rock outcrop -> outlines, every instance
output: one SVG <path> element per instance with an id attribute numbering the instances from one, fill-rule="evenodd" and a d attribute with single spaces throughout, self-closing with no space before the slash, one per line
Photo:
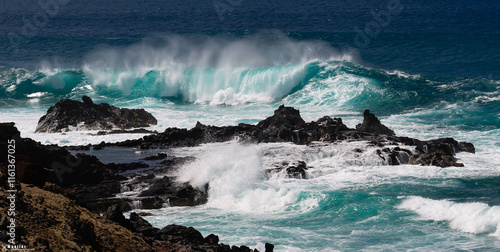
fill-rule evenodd
<path id="1" fill-rule="evenodd" d="M 63 189 L 49 184 L 45 187 L 58 192 L 49 191 L 23 183 L 16 194 L 15 244 L 24 246 L 28 249 L 47 252 L 58 251 L 139 251 L 157 252 L 168 251 L 257 251 L 244 246 L 234 246 L 230 247 L 219 242 L 218 236 L 211 234 L 205 237 L 198 231 L 192 227 L 188 227 L 177 225 L 169 225 L 161 229 L 155 228 L 136 213 L 131 213 L 129 219 L 125 218 L 119 207 L 113 206 L 105 213 L 103 217 L 80 206 L 76 205 L 74 201 L 64 196 Z M 3 187 L 0 194 L 0 246 L 7 246 L 9 241 L 8 226 L 12 224 L 8 221 L 7 210 L 10 206 L 9 195 Z M 273 244 L 266 243 L 266 251 L 273 251 Z"/>
<path id="2" fill-rule="evenodd" d="M 154 227 L 135 212 L 132 212 L 129 219 L 126 219 L 117 207 L 112 207 L 107 212 L 111 213 L 110 218 L 133 232 L 149 243 L 152 247 L 154 251 L 198 251 L 245 252 L 257 252 L 258 250 L 250 248 L 246 246 L 229 246 L 219 242 L 219 237 L 213 234 L 210 234 L 205 237 L 197 230 L 192 227 L 188 227 L 172 224 L 160 229 Z M 265 249 L 266 252 L 272 252 L 275 246 L 266 242 Z M 169 250 L 164 250 L 165 248 L 169 248 Z"/>
<path id="3" fill-rule="evenodd" d="M 22 184 L 22 189 L 16 193 L 16 217 L 15 226 L 16 244 L 25 246 L 36 251 L 133 251 L 152 251 L 152 246 L 145 242 L 141 237 L 134 235 L 131 231 L 84 208 L 77 205 L 71 200 L 59 194 L 54 193 L 35 187 Z M 1 220 L 5 215 L 9 206 L 8 195 L 5 190 L 0 190 L 0 208 Z M 2 227 L 0 236 L 4 237 L 6 228 Z M 7 240 L 1 239 L 0 244 L 7 245 Z M 1 225 L 7 225 L 6 221 Z"/>
<path id="4" fill-rule="evenodd" d="M 110 130 L 116 128 L 125 129 L 143 127 L 147 127 L 157 124 L 157 119 L 143 109 L 137 109 L 117 108 L 106 103 L 96 104 L 87 96 L 82 97 L 83 102 L 76 101 L 68 99 L 60 101 L 48 109 L 47 114 L 41 117 L 36 128 L 35 132 L 45 132 L 50 133 L 67 131 L 72 130 Z"/>
<path id="5" fill-rule="evenodd" d="M 274 168 L 270 169 L 267 169 L 266 172 L 268 175 L 272 175 L 277 173 L 284 174 L 286 178 L 306 179 L 307 177 L 307 172 L 306 172 L 308 168 L 306 163 L 305 162 L 305 161 L 300 160 L 297 160 L 293 161 L 285 161 L 273 164 Z"/>
<path id="6" fill-rule="evenodd" d="M 159 179 L 155 179 L 150 182 L 148 188 L 140 193 L 138 197 L 155 197 L 155 204 L 160 204 L 160 207 L 166 203 L 171 206 L 191 206 L 200 205 L 206 203 L 208 199 L 207 190 L 208 192 L 208 183 L 206 186 L 204 191 L 201 191 L 193 187 L 188 183 L 178 183 L 168 176 L 164 176 L 163 178 Z M 145 202 L 145 199 L 143 199 L 143 206 Z M 156 208 L 154 207 L 147 207 L 150 208 Z"/>
<path id="7" fill-rule="evenodd" d="M 359 132 L 364 132 L 376 134 L 380 134 L 391 135 L 389 136 L 395 135 L 394 131 L 390 129 L 381 123 L 378 118 L 367 109 L 367 110 L 364 111 L 364 119 L 362 123 L 356 126 L 356 130 L 361 131 Z"/>
<path id="8" fill-rule="evenodd" d="M 394 131 L 383 125 L 375 115 L 365 109 L 363 123 L 357 125 L 355 129 L 350 129 L 343 123 L 341 118 L 333 118 L 325 116 L 315 121 L 307 123 L 301 118 L 298 110 L 290 107 L 281 106 L 275 111 L 273 116 L 267 118 L 256 125 L 240 124 L 236 126 L 228 126 L 220 127 L 204 125 L 198 122 L 194 128 L 189 129 L 168 128 L 164 132 L 143 137 L 142 139 L 132 140 L 114 144 L 103 144 L 109 146 L 121 146 L 138 147 L 146 149 L 153 148 L 165 148 L 173 146 L 195 146 L 203 143 L 220 142 L 228 141 L 236 138 L 242 141 L 257 142 L 292 142 L 296 144 L 309 144 L 314 141 L 332 142 L 341 141 L 368 141 L 371 145 L 381 147 L 377 152 L 382 159 L 390 165 L 410 164 L 435 165 L 442 167 L 455 166 L 462 166 L 463 164 L 455 162 L 455 151 L 464 151 L 474 153 L 475 149 L 473 144 L 464 142 L 458 142 L 452 138 L 438 139 L 426 141 L 405 137 L 395 136 Z M 441 145 L 447 145 L 451 150 L 446 152 Z M 397 145 L 399 147 L 385 148 L 386 145 Z M 407 148 L 411 146 L 415 148 Z"/>

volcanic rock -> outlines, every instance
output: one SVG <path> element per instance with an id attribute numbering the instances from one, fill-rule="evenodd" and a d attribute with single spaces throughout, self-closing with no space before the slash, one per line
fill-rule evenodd
<path id="1" fill-rule="evenodd" d="M 307 179 L 307 175 L 306 170 L 308 169 L 306 163 L 303 161 L 285 161 L 278 163 L 274 164 L 275 168 L 266 170 L 267 173 L 270 174 L 280 173 L 284 171 L 286 175 L 287 179 L 288 178 Z"/>
<path id="2" fill-rule="evenodd" d="M 172 206 L 193 206 L 203 204 L 207 202 L 208 198 L 207 194 L 208 188 L 208 183 L 206 186 L 204 191 L 199 190 L 193 187 L 188 183 L 179 183 L 167 176 L 164 176 L 163 178 L 155 180 L 151 182 L 148 189 L 143 191 L 138 195 L 141 197 L 145 197 L 158 196 L 162 198 L 168 199 L 169 204 Z"/>
<path id="3" fill-rule="evenodd" d="M 356 126 L 356 130 L 361 131 L 359 132 L 364 132 L 376 134 L 380 134 L 391 135 L 389 136 L 395 135 L 394 131 L 393 131 L 381 123 L 378 118 L 367 109 L 367 110 L 364 111 L 364 118 L 363 123 Z"/>
<path id="4" fill-rule="evenodd" d="M 36 128 L 35 132 L 45 132 L 50 133 L 67 131 L 72 130 L 110 130 L 114 128 L 127 129 L 131 128 L 146 127 L 157 124 L 157 119 L 143 109 L 137 109 L 117 108 L 106 103 L 96 104 L 88 97 L 84 96 L 81 102 L 68 99 L 60 101 L 48 109 L 47 114 L 41 117 Z"/>
<path id="5" fill-rule="evenodd" d="M 17 243 L 35 251 L 152 251 L 151 246 L 138 236 L 134 235 L 131 231 L 101 217 L 97 214 L 75 204 L 75 202 L 61 195 L 23 184 L 22 188 L 16 195 L 16 235 Z M 7 191 L 0 190 L 0 208 L 7 209 L 9 204 Z M 0 240 L 0 245 L 8 245 L 5 241 Z"/>

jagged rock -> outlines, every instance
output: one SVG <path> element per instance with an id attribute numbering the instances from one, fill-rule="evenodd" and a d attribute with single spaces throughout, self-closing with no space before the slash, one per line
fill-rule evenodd
<path id="1" fill-rule="evenodd" d="M 269 243 L 266 243 L 265 246 L 265 252 L 273 252 L 274 248 L 274 245 Z"/>
<path id="2" fill-rule="evenodd" d="M 110 130 L 114 128 L 128 129 L 129 128 L 147 127 L 157 124 L 157 119 L 143 109 L 135 109 L 117 108 L 106 103 L 96 104 L 88 97 L 84 96 L 81 102 L 67 99 L 60 101 L 48 109 L 47 114 L 41 117 L 36 128 L 35 132 L 44 132 L 51 133 L 71 130 L 72 127 L 77 130 Z"/>
<path id="3" fill-rule="evenodd" d="M 460 142 L 459 145 L 460 143 L 460 147 L 459 149 L 466 152 L 475 153 L 475 148 L 473 144 L 472 143 L 464 142 Z"/>
<path id="4" fill-rule="evenodd" d="M 310 141 L 324 141 L 331 142 L 339 139 L 339 132 L 348 130 L 348 127 L 343 123 L 341 118 L 332 118 L 328 116 L 324 116 L 316 121 L 315 129 L 310 131 L 312 132 Z M 313 124 L 310 125 L 314 127 Z"/>
<path id="5" fill-rule="evenodd" d="M 115 172 L 120 173 L 127 171 L 145 168 L 148 168 L 149 166 L 148 164 L 141 162 L 133 162 L 129 163 L 117 163 L 119 164 L 113 163 L 109 163 L 105 165 L 107 169 L 109 169 Z"/>
<path id="6" fill-rule="evenodd" d="M 306 171 L 308 168 L 307 169 L 307 164 L 303 161 L 282 161 L 284 162 L 276 163 L 273 165 L 277 168 L 269 169 L 265 170 L 268 174 L 279 173 L 284 171 L 286 173 L 286 177 L 289 178 L 306 179 L 307 175 Z"/>
<path id="7" fill-rule="evenodd" d="M 114 205 L 109 208 L 102 216 L 128 229 L 133 231 L 133 226 L 131 222 L 127 219 L 124 217 L 123 213 L 118 205 Z"/>
<path id="8" fill-rule="evenodd" d="M 292 107 L 286 107 L 282 104 L 276 111 L 275 109 L 274 115 L 265 119 L 257 124 L 257 126 L 266 129 L 270 127 L 274 127 L 279 128 L 286 126 L 294 126 L 306 123 L 301 117 L 299 110 L 297 110 Z"/>
<path id="9" fill-rule="evenodd" d="M 89 107 L 93 107 L 96 105 L 93 102 L 93 101 L 90 97 L 86 96 L 82 96 L 82 100 L 85 105 Z"/>
<path id="10" fill-rule="evenodd" d="M 363 123 L 356 126 L 356 130 L 361 131 L 359 132 L 364 132 L 376 134 L 383 134 L 391 136 L 396 134 L 393 131 L 381 123 L 378 118 L 367 109 L 367 110 L 364 111 L 364 118 Z"/>
<path id="11" fill-rule="evenodd" d="M 212 234 L 208 235 L 208 236 L 204 238 L 204 243 L 209 243 L 207 244 L 215 245 L 219 243 L 219 237 L 213 234 Z"/>
<path id="12" fill-rule="evenodd" d="M 431 151 L 423 154 L 417 154 L 410 157 L 408 164 L 417 165 L 432 166 L 447 167 L 451 166 L 462 167 L 465 165 L 462 163 L 457 163 L 453 157 L 454 153 L 451 145 L 445 144 L 439 144 L 432 147 Z"/>
<path id="13" fill-rule="evenodd" d="M 159 209 L 163 207 L 166 202 L 166 200 L 160 197 L 146 197 L 141 199 L 142 209 Z"/>
<path id="14" fill-rule="evenodd" d="M 451 138 L 438 138 L 440 139 L 436 139 L 427 141 L 422 141 L 423 149 L 425 153 L 431 153 L 439 149 L 438 146 L 442 146 L 439 148 L 441 149 L 450 155 L 454 155 L 456 151 L 464 151 L 468 152 L 475 153 L 475 148 L 473 144 L 472 143 L 462 142 L 458 143 L 455 139 Z M 446 144 L 446 150 L 443 149 Z"/>
<path id="15" fill-rule="evenodd" d="M 457 163 L 454 158 L 455 153 L 458 151 L 464 151 L 468 152 L 475 153 L 475 148 L 472 143 L 462 142 L 458 142 L 452 138 L 442 138 L 426 141 L 421 141 L 422 147 L 421 149 L 422 153 L 411 156 L 409 160 L 408 164 L 418 165 L 446 167 L 453 166 L 462 167 L 465 165 L 462 163 Z"/>
<path id="16" fill-rule="evenodd" d="M 409 150 L 400 147 L 396 147 L 394 148 L 388 148 L 378 149 L 377 152 L 378 156 L 382 158 L 383 160 L 388 162 L 389 165 L 396 165 L 407 164 L 410 158 L 413 153 Z"/>
<path id="17" fill-rule="evenodd" d="M 159 230 L 158 228 L 154 228 L 151 224 L 136 213 L 135 212 L 131 212 L 129 220 L 132 226 L 132 230 L 139 233 L 144 236 L 149 237 L 155 237 Z"/>
<path id="18" fill-rule="evenodd" d="M 51 171 L 50 169 L 44 167 L 38 163 L 32 162 L 30 157 L 23 155 L 16 155 L 14 160 L 15 160 L 16 181 L 23 183 L 29 184 L 33 184 L 37 186 L 42 187 L 45 183 Z M 11 163 L 7 163 L 3 166 L 2 171 L 3 174 L 7 174 L 8 168 L 8 164 Z"/>
<path id="19" fill-rule="evenodd" d="M 45 183 L 42 189 L 53 193 L 62 195 L 67 198 L 72 200 L 76 199 L 76 196 L 67 190 L 55 184 L 46 182 L 48 183 Z"/>
<path id="20" fill-rule="evenodd" d="M 95 206 L 106 205 L 101 201 L 106 201 L 114 196 L 119 193 L 121 188 L 119 180 L 105 180 L 97 184 L 77 184 L 67 187 L 68 191 L 75 196 L 79 204 L 86 206 L 91 209 L 98 212 L 102 212 L 102 208 L 96 209 Z"/>
<path id="21" fill-rule="evenodd" d="M 207 184 L 204 192 L 194 188 L 188 183 L 179 183 L 166 176 L 162 178 L 151 182 L 149 188 L 140 193 L 139 197 L 158 196 L 164 198 L 168 198 L 169 204 L 172 206 L 193 206 L 202 204 L 206 203 L 208 199 L 207 194 L 208 184 Z"/>
<path id="22" fill-rule="evenodd" d="M 304 144 L 307 140 L 309 135 L 303 130 L 300 130 L 300 126 L 305 124 L 304 120 L 301 118 L 299 110 L 281 105 L 278 109 L 274 111 L 274 115 L 265 119 L 257 124 L 257 128 L 258 127 L 262 129 L 262 134 L 266 137 L 261 141 L 265 142 L 288 141 Z"/>
<path id="23" fill-rule="evenodd" d="M 197 230 L 192 227 L 187 227 L 173 224 L 165 226 L 162 230 L 154 227 L 136 213 L 132 212 L 129 219 L 129 223 L 131 223 L 131 230 L 140 235 L 146 241 L 152 245 L 154 251 L 252 251 L 246 246 L 237 247 L 237 246 L 230 247 L 223 244 L 219 244 L 219 237 L 213 234 L 209 234 L 206 238 Z M 273 251 L 274 245 L 266 243 L 266 251 Z M 167 250 L 164 248 L 170 248 Z"/>
<path id="24" fill-rule="evenodd" d="M 82 206 L 96 213 L 101 213 L 101 214 L 107 211 L 110 207 L 115 205 L 119 206 L 120 210 L 125 211 L 130 211 L 132 208 L 133 202 L 131 199 L 123 198 L 104 198 L 94 199 L 86 201 L 81 202 L 83 201 L 81 199 L 77 198 L 77 202 Z"/>

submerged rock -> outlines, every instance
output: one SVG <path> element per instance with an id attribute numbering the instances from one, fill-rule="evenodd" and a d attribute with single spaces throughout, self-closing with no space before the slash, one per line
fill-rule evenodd
<path id="1" fill-rule="evenodd" d="M 41 117 L 36 128 L 35 132 L 43 132 L 52 133 L 73 130 L 110 130 L 116 128 L 127 129 L 131 128 L 146 127 L 157 124 L 157 119 L 143 109 L 137 109 L 117 108 L 106 103 L 94 104 L 90 97 L 84 96 L 81 102 L 68 99 L 60 101 L 48 109 L 47 114 Z"/>

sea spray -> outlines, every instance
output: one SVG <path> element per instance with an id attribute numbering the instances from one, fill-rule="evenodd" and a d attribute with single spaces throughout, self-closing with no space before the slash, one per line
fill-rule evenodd
<path id="1" fill-rule="evenodd" d="M 216 145 L 207 145 L 208 148 L 199 156 L 196 161 L 187 165 L 180 170 L 178 174 L 178 180 L 182 182 L 189 182 L 194 186 L 202 189 L 206 183 L 210 184 L 208 193 L 209 197 L 207 206 L 229 211 L 248 212 L 272 212 L 282 210 L 288 205 L 295 202 L 297 198 L 296 191 L 283 187 L 281 181 L 266 181 L 262 160 L 262 156 L 260 148 L 256 145 L 251 145 L 241 144 L 235 141 Z"/>

